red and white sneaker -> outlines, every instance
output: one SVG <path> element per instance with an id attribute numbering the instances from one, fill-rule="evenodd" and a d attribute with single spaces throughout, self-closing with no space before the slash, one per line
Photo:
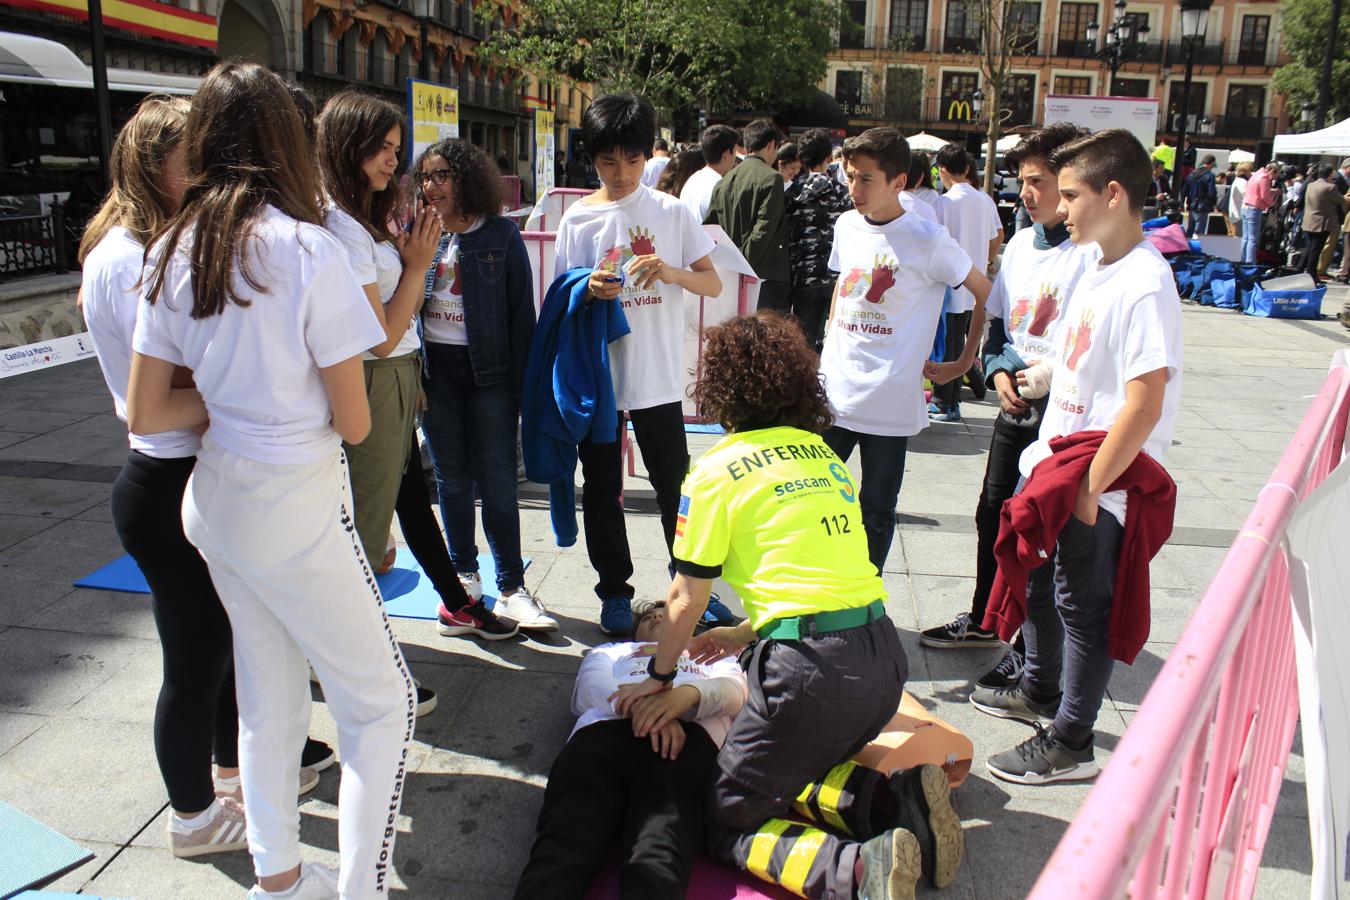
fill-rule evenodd
<path id="1" fill-rule="evenodd" d="M 515 637 L 518 633 L 518 626 L 506 624 L 480 602 L 475 601 L 453 612 L 449 611 L 443 603 L 439 606 L 437 632 L 444 636 L 456 636 L 471 635 L 487 640 L 499 640 Z"/>

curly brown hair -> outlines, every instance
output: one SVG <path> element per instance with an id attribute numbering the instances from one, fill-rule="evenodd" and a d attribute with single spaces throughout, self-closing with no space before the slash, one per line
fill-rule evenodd
<path id="1" fill-rule="evenodd" d="M 701 415 L 722 425 L 728 432 L 741 432 L 763 428 L 789 426 L 820 434 L 834 422 L 818 370 L 819 361 L 796 320 L 767 311 L 719 325 L 706 331 L 701 374 L 691 393 Z"/>
<path id="2" fill-rule="evenodd" d="M 427 148 L 417 159 L 414 172 L 421 172 L 429 157 L 438 157 L 444 161 L 450 172 L 450 192 L 455 212 L 468 219 L 498 215 L 502 212 L 501 200 L 503 188 L 501 173 L 496 163 L 480 148 L 464 140 L 447 138 Z"/>

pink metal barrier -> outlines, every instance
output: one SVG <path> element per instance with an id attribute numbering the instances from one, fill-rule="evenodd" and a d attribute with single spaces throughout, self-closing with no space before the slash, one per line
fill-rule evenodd
<path id="1" fill-rule="evenodd" d="M 1032 890 L 1031 900 L 1134 898 L 1251 898 L 1298 717 L 1298 705 L 1288 569 L 1281 542 L 1295 507 L 1339 464 L 1350 417 L 1350 369 L 1341 366 L 1331 371 L 1201 601 L 1105 769 Z"/>

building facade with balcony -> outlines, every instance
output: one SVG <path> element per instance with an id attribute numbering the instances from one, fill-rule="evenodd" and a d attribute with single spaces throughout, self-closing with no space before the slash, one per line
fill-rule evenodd
<path id="1" fill-rule="evenodd" d="M 964 0 L 843 0 L 851 26 L 840 29 L 821 88 L 836 98 L 848 116 L 850 134 L 877 124 L 893 124 L 908 132 L 926 131 L 958 141 L 985 132 L 985 125 L 976 119 L 972 99 L 977 88 L 989 93 L 980 73 L 979 56 L 983 38 Z M 1148 26 L 1112 79 L 1108 64 L 1097 55 L 1099 43 L 1089 39 L 1090 25 L 1108 25 L 1116 15 L 1109 0 L 1018 0 L 1015 12 L 1022 37 L 1012 58 L 1012 76 L 1000 104 L 1005 129 L 1042 123 L 1045 97 L 1052 94 L 1154 97 L 1159 100 L 1159 135 L 1175 136 L 1183 108 L 1184 53 L 1178 0 L 1127 3 L 1125 13 L 1136 34 Z M 1204 42 L 1195 46 L 1187 128 L 1197 146 L 1260 150 L 1288 120 L 1281 100 L 1270 88 L 1271 76 L 1287 58 L 1279 45 L 1280 10 L 1278 0 L 1215 0 Z"/>

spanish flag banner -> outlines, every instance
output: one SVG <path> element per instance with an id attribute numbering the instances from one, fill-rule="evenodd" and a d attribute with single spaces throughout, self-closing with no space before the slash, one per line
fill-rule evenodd
<path id="1" fill-rule="evenodd" d="M 102 0 L 103 20 L 107 26 L 211 50 L 217 49 L 218 22 L 215 17 L 174 7 L 154 0 Z M 88 20 L 88 0 L 0 0 L 0 5 L 57 13 L 83 20 Z"/>

